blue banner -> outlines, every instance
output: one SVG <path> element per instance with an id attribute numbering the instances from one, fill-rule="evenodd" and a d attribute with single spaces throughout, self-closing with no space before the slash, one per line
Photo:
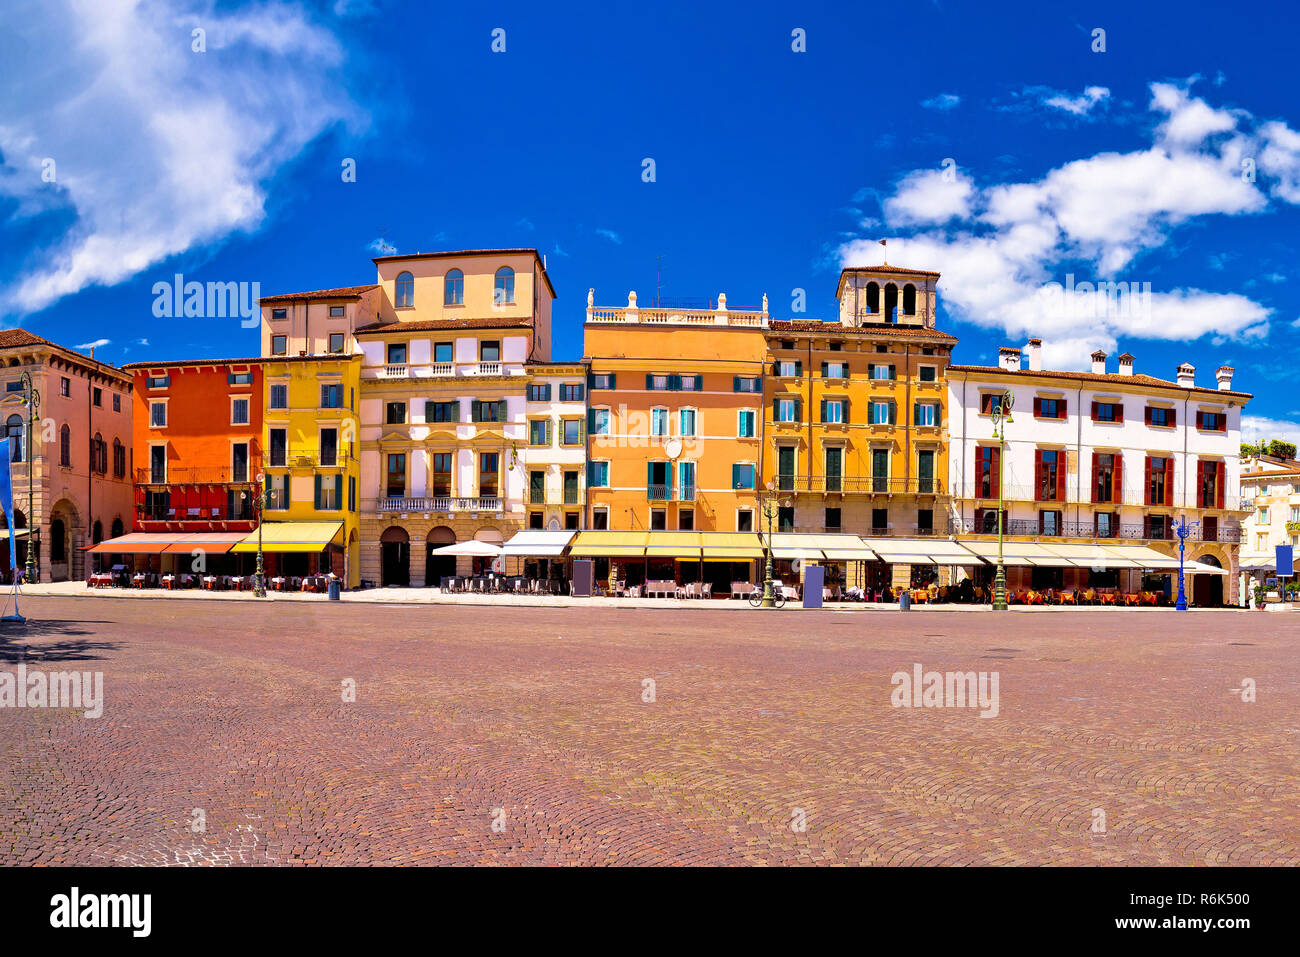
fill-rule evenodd
<path id="1" fill-rule="evenodd" d="M 10 464 L 11 462 L 10 439 L 0 439 L 0 507 L 2 507 L 5 520 L 10 532 L 9 536 L 10 568 L 12 573 L 17 574 L 18 570 L 16 555 L 16 531 L 14 523 L 12 489 Z"/>
<path id="2" fill-rule="evenodd" d="M 1293 547 L 1290 545 L 1278 545 L 1276 548 L 1276 572 L 1279 577 L 1289 577 L 1294 575 L 1293 564 Z"/>

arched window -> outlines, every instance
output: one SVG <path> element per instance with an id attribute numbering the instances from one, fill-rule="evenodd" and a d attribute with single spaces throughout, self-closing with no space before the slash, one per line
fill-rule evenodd
<path id="1" fill-rule="evenodd" d="M 884 321 L 888 323 L 892 323 L 897 321 L 898 298 L 899 299 L 897 286 L 892 283 L 888 283 L 885 288 L 883 316 Z"/>
<path id="2" fill-rule="evenodd" d="M 19 509 L 15 508 L 14 511 L 14 527 L 20 529 L 27 528 L 27 522 L 25 514 Z"/>
<path id="3" fill-rule="evenodd" d="M 60 430 L 60 464 L 65 467 L 71 467 L 71 442 L 70 429 L 68 425 L 64 424 Z"/>
<path id="4" fill-rule="evenodd" d="M 400 308 L 413 306 L 414 294 L 414 281 L 412 273 L 405 270 L 396 277 L 396 306 Z"/>
<path id="5" fill-rule="evenodd" d="M 868 283 L 866 289 L 866 301 L 867 313 L 874 314 L 880 312 L 880 286 L 874 281 Z"/>
<path id="6" fill-rule="evenodd" d="M 463 305 L 464 293 L 464 275 L 459 269 L 452 269 L 446 274 L 444 282 L 444 305 Z"/>
<path id="7" fill-rule="evenodd" d="M 19 415 L 15 414 L 8 417 L 6 424 L 6 435 L 10 444 L 11 462 L 21 462 L 25 461 L 24 449 L 25 427 L 22 419 Z"/>
<path id="8" fill-rule="evenodd" d="M 903 314 L 911 316 L 916 315 L 916 288 L 913 284 L 907 283 L 903 290 Z"/>
<path id="9" fill-rule="evenodd" d="M 495 277 L 494 300 L 495 305 L 513 304 L 515 300 L 515 273 L 511 267 L 505 266 L 497 270 Z"/>
<path id="10" fill-rule="evenodd" d="M 113 519 L 111 527 L 111 537 L 116 538 L 121 537 L 124 533 L 124 525 L 120 517 Z"/>
<path id="11" fill-rule="evenodd" d="M 90 466 L 91 470 L 97 472 L 101 475 L 107 473 L 107 447 L 100 433 L 96 433 L 91 443 L 91 455 Z"/>
<path id="12" fill-rule="evenodd" d="M 113 445 L 113 463 L 114 477 L 121 478 L 125 477 L 126 467 L 126 460 L 125 449 L 119 438 L 115 437 Z"/>
<path id="13" fill-rule="evenodd" d="M 103 541 L 103 528 L 101 520 L 95 520 L 92 527 L 92 544 L 97 544 Z"/>

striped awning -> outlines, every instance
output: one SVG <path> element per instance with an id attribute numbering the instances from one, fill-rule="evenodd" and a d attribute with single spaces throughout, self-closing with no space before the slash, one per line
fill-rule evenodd
<path id="1" fill-rule="evenodd" d="M 230 550 L 236 553 L 255 552 L 259 550 L 259 539 L 261 550 L 265 552 L 314 553 L 322 551 L 331 544 L 341 544 L 343 522 L 287 522 L 266 522 L 261 525 L 260 535 L 258 529 L 244 536 Z"/>

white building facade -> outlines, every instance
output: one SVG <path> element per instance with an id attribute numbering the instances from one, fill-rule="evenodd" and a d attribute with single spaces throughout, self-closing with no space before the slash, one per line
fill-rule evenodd
<path id="1" fill-rule="evenodd" d="M 997 367 L 951 365 L 948 369 L 951 503 L 950 530 L 964 541 L 996 541 L 1000 490 L 1006 539 L 1029 542 L 1144 545 L 1171 556 L 1179 555 L 1175 525 L 1185 520 L 1192 530 L 1186 542 L 1186 558 L 1225 570 L 1227 576 L 1201 572 L 1188 590 L 1195 604 L 1238 604 L 1237 577 L 1243 517 L 1240 483 L 1240 418 L 1251 395 L 1231 390 L 1232 368 L 1218 368 L 1215 388 L 1196 386 L 1194 367 L 1184 363 L 1172 381 L 1134 372 L 1132 355 L 1120 355 L 1117 372 L 1107 372 L 1105 353 L 1094 353 L 1090 373 L 1043 370 L 1040 339 L 1029 341 L 1027 366 L 1022 368 L 1021 350 L 1003 348 Z M 1114 587 L 1124 591 L 1176 589 L 1177 572 L 1137 567 L 1095 569 L 1078 562 L 1038 566 L 1027 559 L 1019 568 L 1008 568 L 1009 587 Z M 1006 425 L 1004 448 L 994 439 L 992 410 L 1004 393 L 1012 396 L 1012 421 Z"/>
<path id="2" fill-rule="evenodd" d="M 587 367 L 584 363 L 533 363 L 528 366 L 529 378 L 525 404 L 526 440 L 519 450 L 519 464 L 525 500 L 525 527 L 531 529 L 576 530 L 581 527 L 585 501 L 586 477 L 585 445 L 588 426 Z"/>

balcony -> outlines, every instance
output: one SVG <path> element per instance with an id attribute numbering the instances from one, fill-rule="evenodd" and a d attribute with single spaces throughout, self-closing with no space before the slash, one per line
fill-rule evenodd
<path id="1" fill-rule="evenodd" d="M 776 481 L 778 491 L 784 492 L 834 494 L 877 494 L 888 495 L 897 494 L 936 495 L 943 494 L 943 484 L 940 478 L 901 478 L 861 476 L 802 476 L 780 475 Z"/>
<path id="2" fill-rule="evenodd" d="M 672 497 L 672 489 L 670 485 L 652 484 L 647 486 L 647 501 L 670 501 Z"/>
<path id="3" fill-rule="evenodd" d="M 379 378 L 390 379 L 404 379 L 409 378 L 409 367 L 405 364 L 389 364 L 384 366 L 379 375 Z"/>
<path id="4" fill-rule="evenodd" d="M 432 364 L 431 369 L 431 376 L 436 377 L 450 377 L 455 376 L 455 364 L 451 362 L 441 362 Z"/>
<path id="5" fill-rule="evenodd" d="M 472 374 L 480 376 L 498 376 L 502 374 L 502 364 L 498 361 L 493 362 L 479 362 L 475 365 L 471 367 Z"/>
<path id="6" fill-rule="evenodd" d="M 1154 529 L 1144 524 L 1119 524 L 1099 532 L 1093 522 L 1063 522 L 1051 529 L 1041 526 L 1037 519 L 1012 519 L 1005 522 L 1004 534 L 1008 536 L 1039 538 L 1068 538 L 1091 539 L 1096 541 L 1121 540 L 1161 541 L 1178 542 L 1171 525 Z M 1238 525 L 1206 530 L 1201 523 L 1192 523 L 1188 541 L 1235 543 L 1241 542 L 1241 529 Z M 982 527 L 973 522 L 955 522 L 955 531 L 983 535 L 997 535 L 995 514 Z"/>
<path id="7" fill-rule="evenodd" d="M 694 485 L 683 485 L 679 490 L 678 501 L 689 502 L 694 502 L 696 499 L 696 489 Z"/>
<path id="8" fill-rule="evenodd" d="M 501 499 L 496 496 L 465 497 L 451 496 L 417 497 L 389 496 L 378 499 L 376 511 L 382 513 L 459 513 L 500 512 L 502 507 Z"/>
<path id="9" fill-rule="evenodd" d="M 586 310 L 586 323 L 628 323 L 666 325 L 719 326 L 766 328 L 768 324 L 768 314 L 766 301 L 761 309 L 728 309 L 725 294 L 720 294 L 715 305 L 712 301 L 683 302 L 676 305 L 666 304 L 662 307 L 639 308 L 635 293 L 629 296 L 627 307 L 598 308 L 589 300 Z"/>
<path id="10" fill-rule="evenodd" d="M 171 467 L 157 475 L 149 468 L 135 468 L 135 485 L 141 486 L 219 485 L 224 484 L 247 484 L 253 481 L 253 477 L 258 470 L 257 463 L 252 463 L 244 470 L 241 477 L 233 477 L 233 469 L 226 467 Z"/>

